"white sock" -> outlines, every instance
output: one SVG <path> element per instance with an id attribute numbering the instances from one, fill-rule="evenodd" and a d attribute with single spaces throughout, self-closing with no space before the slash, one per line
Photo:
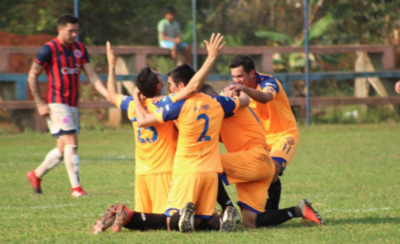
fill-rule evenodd
<path id="1" fill-rule="evenodd" d="M 77 146 L 75 145 L 65 145 L 64 150 L 64 159 L 66 167 L 68 173 L 72 188 L 78 187 L 82 185 L 80 183 L 79 180 L 79 158 L 77 154 Z"/>
<path id="2" fill-rule="evenodd" d="M 62 161 L 63 155 L 59 150 L 58 148 L 55 148 L 49 152 L 46 156 L 44 160 L 39 167 L 35 169 L 35 175 L 39 178 L 43 177 L 48 171 L 56 166 Z"/>

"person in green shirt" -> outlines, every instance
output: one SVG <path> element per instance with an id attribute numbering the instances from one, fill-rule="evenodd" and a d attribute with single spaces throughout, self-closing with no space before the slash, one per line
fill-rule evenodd
<path id="1" fill-rule="evenodd" d="M 181 41 L 180 34 L 180 27 L 178 21 L 174 20 L 176 11 L 174 7 L 169 6 L 164 9 L 164 19 L 160 20 L 157 27 L 158 31 L 158 38 L 160 47 L 167 48 L 171 50 L 171 55 L 175 66 L 177 66 L 177 57 L 178 51 L 184 53 L 186 63 L 190 64 L 191 58 L 191 47 L 186 43 Z"/>

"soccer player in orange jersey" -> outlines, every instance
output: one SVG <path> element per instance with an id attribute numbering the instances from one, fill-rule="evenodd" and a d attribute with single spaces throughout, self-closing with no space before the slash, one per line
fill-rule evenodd
<path id="1" fill-rule="evenodd" d="M 281 192 L 281 183 L 278 175 L 282 175 L 287 165 L 292 159 L 295 154 L 297 148 L 299 137 L 296 121 L 291 109 L 288 99 L 284 90 L 279 81 L 270 75 L 260 73 L 255 71 L 254 61 L 249 57 L 244 55 L 238 55 L 232 59 L 229 65 L 234 84 L 225 89 L 228 92 L 234 92 L 241 91 L 247 94 L 251 100 L 249 107 L 253 109 L 266 133 L 265 138 L 272 158 L 275 165 L 276 169 L 272 184 L 269 189 L 269 198 L 267 202 L 266 209 L 278 209 Z"/>
<path id="2" fill-rule="evenodd" d="M 140 98 L 136 91 L 134 97 L 137 110 L 137 121 L 139 126 L 148 126 L 172 120 L 177 120 L 179 127 L 178 145 L 173 170 L 172 182 L 166 214 L 168 218 L 168 226 L 170 230 L 178 229 L 182 232 L 190 232 L 194 226 L 197 229 L 220 229 L 220 219 L 215 214 L 215 207 L 218 185 L 218 173 L 222 173 L 218 143 L 220 129 L 223 118 L 229 116 L 238 109 L 247 106 L 249 102 L 247 95 L 232 99 L 220 96 L 212 97 L 195 91 L 187 93 L 192 81 L 201 80 L 198 84 L 204 83 L 219 52 L 223 45 L 221 45 L 222 38 L 217 34 L 215 43 L 212 36 L 210 43 L 206 42 L 207 49 L 209 54 L 205 63 L 197 73 L 188 65 L 181 65 L 168 73 L 169 92 L 178 92 L 169 96 L 171 100 L 180 101 L 166 105 L 155 112 L 151 114 L 146 113 L 140 102 Z M 196 218 L 193 225 L 192 221 L 193 213 Z M 224 231 L 233 230 L 228 228 Z"/>
<path id="3" fill-rule="evenodd" d="M 117 233 L 124 227 L 131 229 L 136 229 L 143 230 L 145 227 L 155 229 L 166 227 L 166 219 L 164 213 L 167 202 L 172 173 L 172 168 L 174 160 L 177 143 L 177 132 L 172 121 L 147 127 L 138 127 L 136 120 L 135 104 L 132 97 L 121 95 L 116 92 L 115 64 L 115 56 L 108 41 L 107 46 L 107 57 L 109 64 L 109 77 L 107 86 L 109 94 L 110 101 L 120 109 L 126 112 L 128 117 L 132 123 L 135 136 L 135 163 L 136 167 L 135 172 L 135 209 L 133 212 L 121 203 L 119 206 L 111 205 L 101 219 L 98 219 L 94 227 L 94 233 L 98 233 L 104 231 L 114 223 L 112 230 Z M 136 85 L 145 98 L 142 102 L 148 112 L 153 112 L 162 106 L 171 102 L 167 97 L 153 105 L 151 98 L 160 95 L 164 84 L 159 73 L 154 71 L 149 68 L 143 68 L 136 78 Z"/>
<path id="4" fill-rule="evenodd" d="M 268 189 L 275 172 L 275 167 L 269 154 L 265 140 L 265 132 L 261 126 L 257 117 L 251 108 L 241 109 L 234 112 L 234 116 L 224 119 L 221 128 L 221 139 L 225 146 L 228 153 L 221 154 L 221 161 L 224 172 L 220 177 L 227 185 L 235 183 L 238 197 L 238 204 L 241 208 L 243 219 L 243 225 L 250 228 L 263 227 L 274 225 L 278 225 L 291 219 L 297 217 L 305 218 L 318 224 L 323 223 L 320 215 L 315 211 L 307 200 L 300 200 L 297 206 L 285 209 L 277 210 L 270 210 L 264 213 L 268 193 Z M 205 84 L 202 89 L 205 93 L 212 95 L 218 95 L 211 86 Z"/>

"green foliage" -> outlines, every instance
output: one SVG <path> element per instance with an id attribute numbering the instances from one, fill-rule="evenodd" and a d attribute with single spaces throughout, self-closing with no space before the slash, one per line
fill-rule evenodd
<path id="1" fill-rule="evenodd" d="M 281 44 L 285 44 L 292 45 L 294 42 L 292 38 L 287 34 L 285 33 L 281 33 L 270 31 L 260 30 L 262 31 L 256 31 L 254 35 L 260 38 L 265 38 L 270 39 Z"/>

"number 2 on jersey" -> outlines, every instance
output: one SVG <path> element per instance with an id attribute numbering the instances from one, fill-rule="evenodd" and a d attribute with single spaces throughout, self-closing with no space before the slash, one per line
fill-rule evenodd
<path id="1" fill-rule="evenodd" d="M 204 127 L 202 132 L 198 140 L 199 142 L 204 141 L 210 141 L 211 139 L 211 137 L 210 136 L 206 136 L 207 130 L 208 132 L 209 122 L 209 117 L 205 114 L 200 114 L 199 116 L 198 114 L 197 120 L 199 121 L 200 119 L 204 119 L 205 121 Z"/>
<path id="2" fill-rule="evenodd" d="M 138 130 L 138 142 L 141 143 L 145 143 L 147 141 L 148 143 L 152 143 L 156 141 L 158 138 L 158 134 L 156 128 L 153 126 L 149 126 L 151 127 L 144 127 L 146 128 L 139 127 Z M 148 138 L 144 139 L 142 137 L 142 129 L 147 130 L 149 130 L 153 132 L 153 136 L 152 138 Z"/>

